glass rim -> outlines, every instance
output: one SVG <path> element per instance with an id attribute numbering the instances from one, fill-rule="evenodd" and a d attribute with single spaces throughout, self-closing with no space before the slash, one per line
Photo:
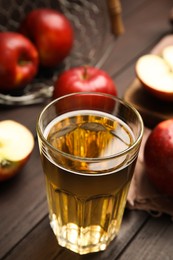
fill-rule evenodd
<path id="1" fill-rule="evenodd" d="M 132 150 L 141 142 L 144 131 L 144 126 L 142 118 L 140 114 L 135 107 L 134 107 L 129 103 L 118 97 L 110 94 L 98 92 L 76 92 L 65 95 L 64 95 L 53 100 L 43 108 L 41 112 L 38 117 L 36 129 L 39 137 L 46 145 L 48 147 L 55 152 L 60 154 L 67 158 L 73 159 L 74 160 L 78 160 L 86 162 L 98 162 L 115 158 L 117 158 L 124 155 L 128 153 Z M 59 100 L 64 99 L 71 96 L 76 96 L 78 95 L 92 95 L 108 97 L 120 103 L 133 111 L 136 115 L 139 121 L 139 124 L 141 129 L 140 133 L 134 142 L 126 149 L 118 153 L 98 158 L 83 157 L 72 155 L 68 153 L 62 151 L 56 148 L 49 143 L 42 132 L 40 126 L 40 122 L 43 115 L 47 109 L 59 101 Z"/>

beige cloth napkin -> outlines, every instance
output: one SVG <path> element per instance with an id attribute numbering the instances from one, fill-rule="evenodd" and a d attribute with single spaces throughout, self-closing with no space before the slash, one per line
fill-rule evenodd
<path id="1" fill-rule="evenodd" d="M 127 207 L 131 209 L 143 210 L 148 212 L 152 214 L 154 216 L 159 216 L 163 213 L 169 214 L 172 218 L 173 216 L 173 197 L 166 196 L 158 192 L 151 183 L 147 177 L 144 166 L 143 155 L 144 146 L 147 138 L 151 130 L 145 129 L 145 131 L 138 158 L 134 174 L 130 187 L 127 200 Z"/>

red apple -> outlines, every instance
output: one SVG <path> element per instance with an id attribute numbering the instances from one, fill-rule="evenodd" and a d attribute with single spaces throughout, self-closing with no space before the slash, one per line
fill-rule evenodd
<path id="1" fill-rule="evenodd" d="M 117 97 L 117 88 L 111 77 L 104 71 L 95 67 L 87 66 L 82 66 L 80 67 L 75 67 L 63 72 L 57 79 L 55 82 L 54 87 L 53 99 L 69 94 L 79 92 L 98 92 L 103 93 L 110 94 Z M 84 101 L 83 98 L 77 100 L 82 104 L 83 109 L 88 108 L 97 109 L 101 107 L 107 110 L 111 109 L 114 105 L 110 99 L 111 98 L 95 97 L 88 97 L 86 96 Z M 74 108 L 74 104 L 70 103 L 62 105 L 67 108 L 67 110 L 71 107 L 72 110 Z"/>
<path id="2" fill-rule="evenodd" d="M 33 79 L 37 72 L 38 66 L 38 53 L 36 49 L 29 39 L 18 33 L 12 32 L 1 32 L 0 35 L 0 91 L 7 91 L 17 89 L 23 87 Z"/>
<path id="3" fill-rule="evenodd" d="M 67 18 L 62 14 L 57 11 L 50 9 L 43 8 L 34 10 L 27 14 L 24 20 L 21 24 L 20 31 L 22 33 L 31 39 L 37 48 L 39 55 L 41 65 L 47 67 L 53 67 L 58 65 L 70 52 L 72 48 L 73 44 L 73 30 L 71 24 Z"/>
<path id="4" fill-rule="evenodd" d="M 16 175 L 22 168 L 27 162 L 32 151 L 34 146 L 34 138 L 30 130 L 21 124 L 15 121 L 11 120 L 4 120 L 0 122 L 0 181 L 4 181 L 9 179 Z"/>
<path id="5" fill-rule="evenodd" d="M 165 194 L 173 196 L 173 119 L 168 119 L 170 120 L 165 120 L 161 122 L 153 129 L 146 142 L 144 149 L 144 160 L 147 174 L 152 183 L 154 184 L 157 189 Z"/>
<path id="6" fill-rule="evenodd" d="M 173 101 L 173 69 L 172 71 L 173 65 L 173 61 L 171 65 L 171 58 L 169 58 L 169 55 L 170 51 L 166 51 L 163 55 L 162 57 L 154 54 L 148 54 L 141 57 L 137 61 L 135 69 L 136 69 L 136 74 L 138 78 L 146 90 L 152 94 L 153 95 L 162 100 L 169 101 Z"/>
<path id="7" fill-rule="evenodd" d="M 55 83 L 54 86 L 54 92 L 53 97 L 55 98 L 60 97 L 64 95 L 76 92 L 87 92 L 85 91 L 94 92 L 100 92 L 110 94 L 116 96 L 117 96 L 117 89 L 115 84 L 110 76 L 104 71 L 95 67 L 87 66 L 82 66 L 80 67 L 76 67 L 63 72 L 58 78 Z"/>

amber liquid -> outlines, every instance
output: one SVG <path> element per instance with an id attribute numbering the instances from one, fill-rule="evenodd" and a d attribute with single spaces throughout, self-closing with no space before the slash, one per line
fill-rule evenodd
<path id="1" fill-rule="evenodd" d="M 126 201 L 127 194 L 134 168 L 136 156 L 132 159 L 128 153 L 115 159 L 113 155 L 123 151 L 129 147 L 134 141 L 133 134 L 127 126 L 118 119 L 107 114 L 94 111 L 78 111 L 69 113 L 56 119 L 47 126 L 44 135 L 52 146 L 65 153 L 64 155 L 53 150 L 42 147 L 42 156 L 43 168 L 45 173 L 51 226 L 57 238 L 60 245 L 68 248 L 80 254 L 104 250 L 109 243 L 118 233 L 121 223 Z M 110 155 L 111 159 L 104 159 L 102 158 Z"/>

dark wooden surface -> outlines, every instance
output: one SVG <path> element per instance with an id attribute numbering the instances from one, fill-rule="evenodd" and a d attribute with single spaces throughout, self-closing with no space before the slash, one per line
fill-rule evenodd
<path id="1" fill-rule="evenodd" d="M 8 182 L 0 184 L 0 259 L 9 260 L 51 260 L 55 259 L 62 260 L 75 259 L 73 260 L 83 259 L 100 260 L 105 259 L 112 260 L 119 259 L 124 260 L 129 259 L 144 260 L 165 259 L 173 259 L 173 249 L 172 245 L 173 237 L 173 226 L 171 218 L 165 215 L 156 219 L 150 216 L 147 212 L 141 211 L 130 211 L 126 209 L 124 216 L 121 230 L 119 235 L 110 245 L 106 251 L 99 253 L 81 256 L 62 248 L 58 245 L 49 225 L 47 205 L 45 193 L 44 181 L 39 156 L 36 134 L 36 123 L 37 117 L 44 104 L 25 107 L 0 107 L 0 120 L 9 119 L 14 119 L 26 125 L 33 133 L 35 137 L 35 148 L 29 161 L 20 174 L 15 178 Z M 113 78 L 117 84 L 119 96 L 122 97 L 128 87 L 134 79 L 134 66 L 137 58 L 144 54 L 149 52 L 165 35 L 172 33 L 172 28 L 168 20 L 170 11 L 173 6 L 172 0 L 122 0 L 123 15 L 123 19 L 126 29 L 125 34 L 116 40 L 112 53 L 105 63 L 103 67 Z"/>

